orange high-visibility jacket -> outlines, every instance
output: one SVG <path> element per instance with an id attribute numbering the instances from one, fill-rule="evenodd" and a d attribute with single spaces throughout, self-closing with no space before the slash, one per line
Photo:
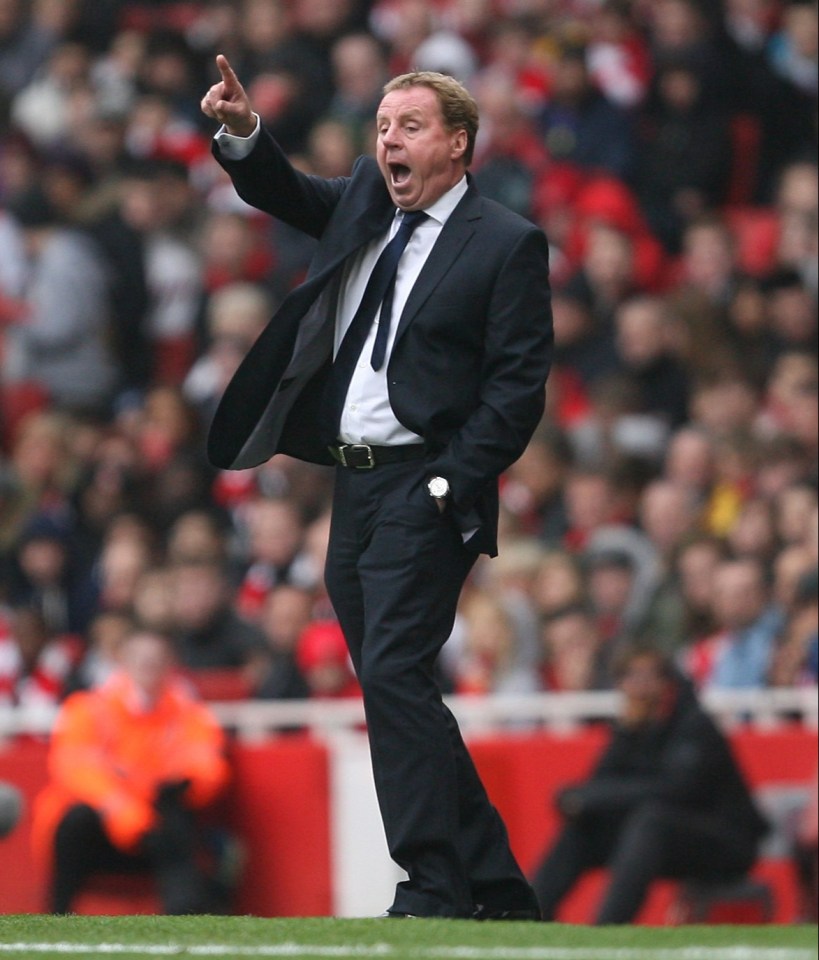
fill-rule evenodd
<path id="1" fill-rule="evenodd" d="M 54 831 L 69 808 L 83 802 L 99 811 L 112 844 L 130 853 L 155 823 L 157 815 L 153 803 L 159 784 L 186 779 L 192 783 L 185 797 L 189 807 L 199 810 L 215 799 L 227 783 L 230 773 L 225 754 L 225 736 L 209 710 L 194 699 L 180 683 L 170 681 L 156 704 L 148 708 L 129 679 L 120 673 L 98 690 L 74 694 L 64 702 L 54 728 L 49 756 L 50 783 L 36 800 L 32 841 L 37 855 L 50 860 Z"/>

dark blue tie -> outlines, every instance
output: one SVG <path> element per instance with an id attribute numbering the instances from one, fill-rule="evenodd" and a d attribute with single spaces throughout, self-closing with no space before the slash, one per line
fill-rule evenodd
<path id="1" fill-rule="evenodd" d="M 414 230 L 429 215 L 420 211 L 404 213 L 398 232 L 383 250 L 372 271 L 360 304 L 344 337 L 334 360 L 327 387 L 325 408 L 332 435 L 332 441 L 336 440 L 344 403 L 352 376 L 380 305 L 381 313 L 370 363 L 375 371 L 381 369 L 385 359 L 391 321 L 392 306 L 397 272 L 399 262 Z"/>

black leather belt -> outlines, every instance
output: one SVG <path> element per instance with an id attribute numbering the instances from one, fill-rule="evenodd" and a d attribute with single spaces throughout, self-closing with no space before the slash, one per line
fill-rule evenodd
<path id="1" fill-rule="evenodd" d="M 424 444 L 418 444 L 387 446 L 373 446 L 365 444 L 346 444 L 328 447 L 329 451 L 335 460 L 342 466 L 349 469 L 362 470 L 369 470 L 381 465 L 403 462 L 424 458 L 426 453 Z"/>

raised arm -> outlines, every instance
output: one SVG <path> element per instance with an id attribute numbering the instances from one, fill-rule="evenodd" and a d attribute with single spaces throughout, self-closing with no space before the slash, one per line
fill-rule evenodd
<path id="1" fill-rule="evenodd" d="M 221 54 L 215 59 L 222 79 L 212 86 L 201 102 L 202 111 L 209 117 L 224 125 L 214 144 L 214 156 L 230 176 L 237 192 L 248 204 L 271 215 L 316 238 L 322 235 L 348 182 L 348 178 L 326 179 L 305 174 L 295 168 L 253 111 L 249 97 L 226 58 Z M 247 141 L 238 157 L 220 145 L 232 137 L 238 137 Z"/>

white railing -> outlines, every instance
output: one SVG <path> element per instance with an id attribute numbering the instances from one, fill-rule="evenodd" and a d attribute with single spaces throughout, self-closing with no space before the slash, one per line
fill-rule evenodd
<path id="1" fill-rule="evenodd" d="M 524 732 L 539 728 L 555 731 L 569 731 L 588 721 L 610 719 L 617 715 L 619 695 L 609 692 L 551 694 L 475 696 L 457 696 L 446 699 L 466 735 Z M 244 740 L 259 739 L 295 728 L 308 730 L 319 737 L 360 728 L 365 721 L 361 700 L 353 700 L 249 701 L 211 704 L 221 724 Z M 746 723 L 769 729 L 795 719 L 814 729 L 819 728 L 819 704 L 816 687 L 737 691 L 711 691 L 703 697 L 705 706 L 724 728 Z M 0 707 L 0 739 L 26 734 L 42 736 L 51 733 L 56 715 L 55 708 L 31 709 Z"/>

